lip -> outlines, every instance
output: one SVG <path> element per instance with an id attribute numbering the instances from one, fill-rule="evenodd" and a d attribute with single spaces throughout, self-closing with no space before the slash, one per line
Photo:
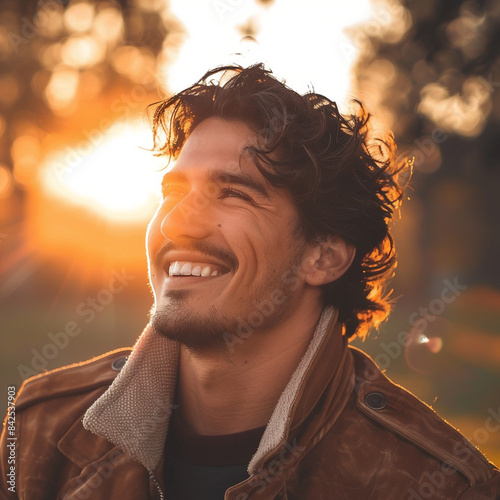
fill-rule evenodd
<path id="1" fill-rule="evenodd" d="M 165 283 L 168 283 L 168 286 L 173 286 L 171 285 L 182 287 L 187 285 L 192 284 L 207 282 L 213 282 L 213 281 L 224 277 L 228 275 L 227 273 L 214 276 L 203 277 L 199 276 L 166 276 Z"/>
<path id="2" fill-rule="evenodd" d="M 224 280 L 229 276 L 230 278 L 230 272 L 226 272 L 223 274 L 219 274 L 215 276 L 206 276 L 208 277 L 189 275 L 191 276 L 184 276 L 178 275 L 170 276 L 167 269 L 166 274 L 163 282 L 165 289 L 174 290 L 185 290 L 194 287 L 206 290 L 211 294 L 213 290 L 213 286 L 217 284 L 220 280 Z"/>

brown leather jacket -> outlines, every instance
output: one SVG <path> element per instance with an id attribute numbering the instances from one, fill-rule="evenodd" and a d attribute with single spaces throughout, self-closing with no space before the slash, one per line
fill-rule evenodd
<path id="1" fill-rule="evenodd" d="M 359 350 L 347 347 L 338 327 L 330 326 L 327 333 L 313 350 L 305 371 L 297 380 L 286 418 L 281 422 L 286 437 L 263 451 L 250 469 L 250 478 L 226 491 L 225 500 L 282 499 L 416 500 L 427 499 L 491 500 L 500 498 L 500 473 L 463 436 L 437 416 L 434 411 L 385 377 L 370 359 Z M 88 431 L 82 424 L 82 418 L 89 407 L 105 392 L 116 377 L 131 351 L 123 348 L 91 360 L 37 376 L 25 382 L 15 404 L 15 453 L 10 455 L 6 431 L 2 434 L 0 493 L 1 499 L 46 500 L 140 500 L 169 498 L 162 474 L 163 458 L 152 471 L 103 437 Z M 9 459 L 14 458 L 15 476 L 9 476 Z"/>

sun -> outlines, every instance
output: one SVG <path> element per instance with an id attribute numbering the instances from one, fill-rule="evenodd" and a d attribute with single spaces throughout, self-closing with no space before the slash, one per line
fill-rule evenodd
<path id="1" fill-rule="evenodd" d="M 159 197 L 159 185 L 165 161 L 154 156 L 151 151 L 151 130 L 140 122 L 118 122 L 100 135 L 94 134 L 98 139 L 70 147 L 51 155 L 45 162 L 41 170 L 42 186 L 48 194 L 75 204 L 81 205 L 105 218 L 131 222 L 148 218 L 158 203 Z"/>
<path id="2" fill-rule="evenodd" d="M 152 135 L 148 125 L 139 121 L 124 121 L 115 123 L 105 130 L 94 130 L 87 135 L 87 140 L 60 149 L 49 154 L 39 170 L 38 182 L 32 184 L 27 201 L 26 231 L 29 237 L 31 251 L 62 263 L 78 264 L 75 268 L 83 276 L 99 276 L 98 272 L 102 265 L 125 266 L 129 270 L 144 270 L 144 241 L 146 226 L 161 202 L 160 187 L 162 177 L 165 173 L 166 159 L 155 157 L 151 151 Z"/>

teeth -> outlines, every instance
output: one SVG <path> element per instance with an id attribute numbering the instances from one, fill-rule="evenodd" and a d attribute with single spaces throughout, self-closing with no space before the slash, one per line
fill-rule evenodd
<path id="1" fill-rule="evenodd" d="M 191 275 L 192 267 L 191 263 L 185 263 L 182 267 L 180 273 L 182 276 Z"/>
<path id="2" fill-rule="evenodd" d="M 168 274 L 175 275 L 180 275 L 181 268 L 180 263 L 176 261 L 173 265 L 170 266 L 170 273 Z"/>
<path id="3" fill-rule="evenodd" d="M 202 266 L 198 264 L 194 265 L 190 262 L 186 262 L 182 263 L 178 261 L 170 263 L 169 270 L 169 276 L 195 276 L 208 277 L 217 276 L 221 273 L 217 270 L 212 270 L 211 265 Z"/>

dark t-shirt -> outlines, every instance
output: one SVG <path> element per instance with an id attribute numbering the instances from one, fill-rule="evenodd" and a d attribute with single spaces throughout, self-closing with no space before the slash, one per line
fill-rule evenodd
<path id="1" fill-rule="evenodd" d="M 258 428 L 234 434 L 213 436 L 198 435 L 192 432 L 182 421 L 178 415 L 174 412 L 169 429 L 165 453 L 165 487 L 169 498 L 176 500 L 223 500 L 225 492 L 228 488 L 248 478 L 247 466 L 257 449 L 265 427 Z"/>

